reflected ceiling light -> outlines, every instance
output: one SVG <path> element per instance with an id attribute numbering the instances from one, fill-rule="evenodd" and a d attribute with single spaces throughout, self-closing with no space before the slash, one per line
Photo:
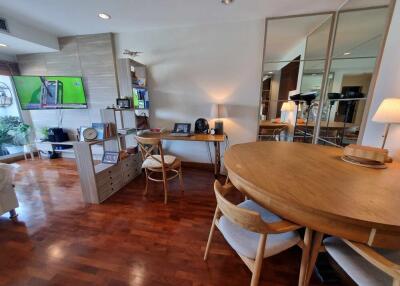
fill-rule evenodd
<path id="1" fill-rule="evenodd" d="M 346 52 L 345 51 L 344 56 L 350 55 L 352 53 L 350 52 Z"/>
<path id="2" fill-rule="evenodd" d="M 2 43 L 0 43 L 0 47 L 7 47 L 7 45 Z"/>
<path id="3" fill-rule="evenodd" d="M 268 73 L 268 74 L 272 74 L 275 73 L 271 71 L 269 72 Z"/>
<path id="4" fill-rule="evenodd" d="M 111 19 L 111 16 L 109 14 L 103 13 L 99 13 L 98 16 L 99 17 L 102 19 L 107 20 Z"/>
<path id="5" fill-rule="evenodd" d="M 221 0 L 221 3 L 227 5 L 231 4 L 234 0 Z"/>

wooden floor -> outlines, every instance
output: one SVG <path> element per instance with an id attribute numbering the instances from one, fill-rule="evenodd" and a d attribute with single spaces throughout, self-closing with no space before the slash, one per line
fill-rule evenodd
<path id="1" fill-rule="evenodd" d="M 16 179 L 16 190 L 20 206 L 17 211 L 19 215 L 17 223 L 10 221 L 7 215 L 0 216 L 0 285 L 175 285 L 231 285 L 249 285 L 251 275 L 240 259 L 217 232 L 208 261 L 204 262 L 202 258 L 215 206 L 215 199 L 212 192 L 213 174 L 208 171 L 189 169 L 184 169 L 185 194 L 181 196 L 177 182 L 171 183 L 168 206 L 164 205 L 161 185 L 151 185 L 149 197 L 143 197 L 144 180 L 140 177 L 101 205 L 89 205 L 82 202 L 78 173 L 73 160 L 57 159 L 55 160 L 19 161 L 20 171 Z M 264 261 L 260 285 L 297 285 L 300 257 L 300 250 L 294 248 Z M 321 285 L 316 277 L 312 277 L 312 285 Z"/>

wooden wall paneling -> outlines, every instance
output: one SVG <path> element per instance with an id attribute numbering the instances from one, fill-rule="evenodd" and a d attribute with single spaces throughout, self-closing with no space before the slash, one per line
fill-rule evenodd
<path id="1" fill-rule="evenodd" d="M 300 61 L 301 57 L 299 55 L 284 67 L 281 70 L 281 78 L 280 82 L 278 100 L 287 100 L 289 95 L 289 91 L 296 90 L 297 88 L 298 77 L 300 65 Z M 281 113 L 281 109 L 283 102 L 278 102 L 277 107 L 277 113 L 276 117 L 280 117 Z"/>
<path id="2" fill-rule="evenodd" d="M 105 108 L 106 106 L 114 104 L 118 94 L 117 80 L 115 72 L 115 56 L 113 50 L 112 34 L 107 33 L 103 34 L 89 35 L 59 38 L 60 48 L 60 52 L 36 54 L 22 55 L 17 56 L 20 69 L 22 75 L 47 75 L 70 76 L 82 76 L 84 81 L 84 85 L 88 103 L 88 110 L 63 110 L 63 123 L 61 127 L 65 128 L 73 140 L 77 128 L 81 126 L 90 126 L 92 122 L 101 122 L 100 109 Z M 61 111 L 29 111 L 35 129 L 43 127 L 52 127 L 57 126 Z"/>

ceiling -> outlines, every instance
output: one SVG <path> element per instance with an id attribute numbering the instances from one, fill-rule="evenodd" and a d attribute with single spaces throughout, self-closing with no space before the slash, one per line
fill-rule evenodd
<path id="1" fill-rule="evenodd" d="M 53 49 L 52 49 L 42 45 L 29 41 L 15 37 L 5 34 L 0 34 L 0 43 L 7 43 L 8 47 L 5 48 L 1 46 L 0 53 L 9 56 L 13 56 L 19 54 L 36 53 L 53 52 L 57 50 Z"/>
<path id="2" fill-rule="evenodd" d="M 117 33 L 151 29 L 169 28 L 210 24 L 237 22 L 274 17 L 331 11 L 336 10 L 344 4 L 351 8 L 380 3 L 384 4 L 390 0 L 236 0 L 230 5 L 223 5 L 220 0 L 105 0 L 11 0 L 0 0 L 0 17 L 6 18 L 13 18 L 19 21 L 27 27 L 35 29 L 37 33 L 42 32 L 42 37 L 55 37 L 111 32 Z M 11 55 L 38 52 L 48 52 L 46 45 L 29 44 L 24 37 L 17 37 L 17 43 L 9 43 L 9 47 L 0 49 L 0 53 Z M 97 16 L 101 11 L 111 15 L 111 20 L 102 20 Z M 307 23 L 297 29 L 309 30 L 314 28 L 316 23 Z M 0 43 L 10 39 L 0 33 Z M 281 45 L 281 51 L 290 48 Z"/>
<path id="3" fill-rule="evenodd" d="M 336 10 L 345 0 L 236 0 L 230 5 L 223 5 L 220 0 L 83 0 L 57 0 L 35 0 L 33 5 L 32 0 L 0 0 L 0 14 L 16 18 L 40 29 L 59 36 L 76 35 L 109 32 L 125 32 L 148 29 L 226 22 L 232 22 L 271 17 Z M 105 12 L 112 16 L 112 20 L 104 21 L 96 16 L 101 12 Z"/>

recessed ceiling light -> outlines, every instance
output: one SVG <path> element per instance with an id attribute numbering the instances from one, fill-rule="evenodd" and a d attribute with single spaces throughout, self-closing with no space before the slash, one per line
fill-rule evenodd
<path id="1" fill-rule="evenodd" d="M 0 47 L 7 47 L 7 45 L 2 43 L 0 43 Z"/>
<path id="2" fill-rule="evenodd" d="M 221 0 L 221 3 L 227 5 L 231 4 L 234 0 Z"/>
<path id="3" fill-rule="evenodd" d="M 344 56 L 350 55 L 352 53 L 348 52 L 346 52 L 345 51 Z"/>
<path id="4" fill-rule="evenodd" d="M 105 20 L 111 19 L 111 16 L 109 14 L 103 13 L 99 13 L 98 16 L 99 17 Z"/>
<path id="5" fill-rule="evenodd" d="M 268 73 L 268 74 L 272 74 L 275 73 L 271 71 L 269 72 Z"/>

